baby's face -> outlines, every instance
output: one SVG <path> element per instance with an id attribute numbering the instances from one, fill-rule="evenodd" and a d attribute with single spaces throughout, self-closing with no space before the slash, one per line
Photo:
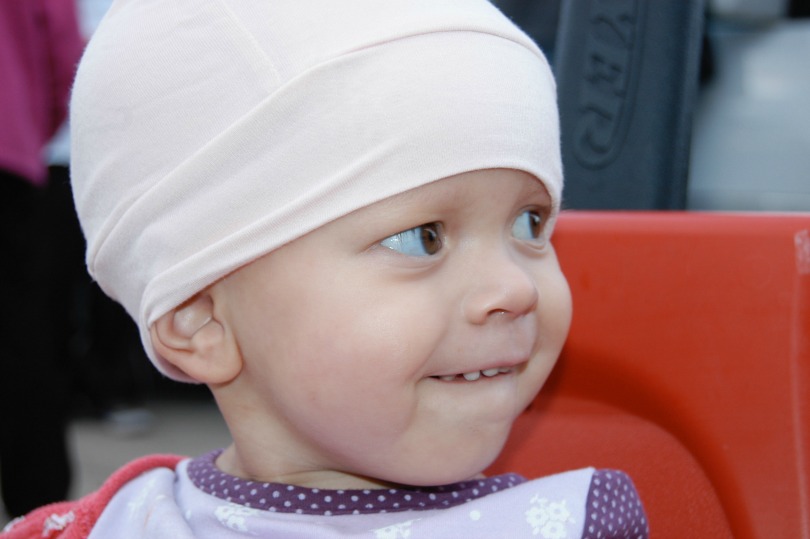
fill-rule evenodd
<path id="1" fill-rule="evenodd" d="M 229 298 L 227 307 L 244 362 L 243 372 L 256 396 L 252 411 L 266 417 L 275 458 L 289 463 L 290 477 L 305 473 L 312 487 L 319 473 L 346 478 L 349 487 L 360 477 L 411 485 L 437 485 L 467 479 L 481 472 L 498 455 L 514 419 L 535 396 L 555 363 L 569 328 L 571 309 L 570 292 L 543 229 L 551 204 L 543 185 L 524 172 L 498 169 L 466 173 L 430 184 L 364 208 L 328 224 L 245 267 L 223 281 Z"/>

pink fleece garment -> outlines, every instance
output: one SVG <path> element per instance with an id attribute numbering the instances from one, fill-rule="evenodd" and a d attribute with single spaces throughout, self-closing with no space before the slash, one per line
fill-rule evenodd
<path id="1" fill-rule="evenodd" d="M 84 47 L 84 41 L 80 33 L 73 0 L 0 0 L 0 106 L 0 168 L 22 177 L 37 185 L 44 185 L 47 175 L 47 169 L 43 154 L 43 148 L 65 119 L 69 94 L 76 68 Z"/>

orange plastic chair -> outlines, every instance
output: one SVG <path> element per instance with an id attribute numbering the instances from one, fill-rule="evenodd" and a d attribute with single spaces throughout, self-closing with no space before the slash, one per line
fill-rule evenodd
<path id="1" fill-rule="evenodd" d="M 516 471 L 532 477 L 585 466 L 623 469 L 631 475 L 646 506 L 653 538 L 810 538 L 810 214 L 777 215 L 676 213 L 572 212 L 562 214 L 554 241 L 574 298 L 574 322 L 560 362 L 540 395 L 516 424 L 506 448 L 489 473 Z"/>

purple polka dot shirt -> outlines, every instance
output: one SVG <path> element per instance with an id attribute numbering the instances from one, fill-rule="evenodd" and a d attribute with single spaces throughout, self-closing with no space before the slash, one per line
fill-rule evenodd
<path id="1" fill-rule="evenodd" d="M 635 488 L 627 475 L 618 471 L 587 468 L 529 480 L 513 473 L 437 487 L 354 490 L 315 489 L 275 483 L 251 481 L 226 474 L 215 467 L 218 451 L 193 459 L 181 461 L 175 469 L 159 467 L 144 472 L 125 483 L 106 506 L 88 537 L 94 539 L 113 537 L 117 539 L 216 539 L 278 537 L 335 539 L 349 536 L 372 539 L 417 539 L 440 538 L 491 539 L 495 537 L 538 539 L 647 539 L 649 535 L 647 519 Z M 69 525 L 76 516 L 69 513 L 50 516 L 46 523 L 54 530 Z"/>

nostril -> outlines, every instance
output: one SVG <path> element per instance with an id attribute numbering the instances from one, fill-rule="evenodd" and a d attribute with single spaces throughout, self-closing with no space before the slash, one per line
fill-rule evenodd
<path id="1" fill-rule="evenodd" d="M 539 301 L 539 295 L 538 284 L 534 274 L 518 264 L 511 263 L 495 264 L 477 274 L 472 282 L 463 304 L 464 314 L 471 323 L 480 324 L 507 316 L 510 320 L 527 314 L 535 310 Z"/>

